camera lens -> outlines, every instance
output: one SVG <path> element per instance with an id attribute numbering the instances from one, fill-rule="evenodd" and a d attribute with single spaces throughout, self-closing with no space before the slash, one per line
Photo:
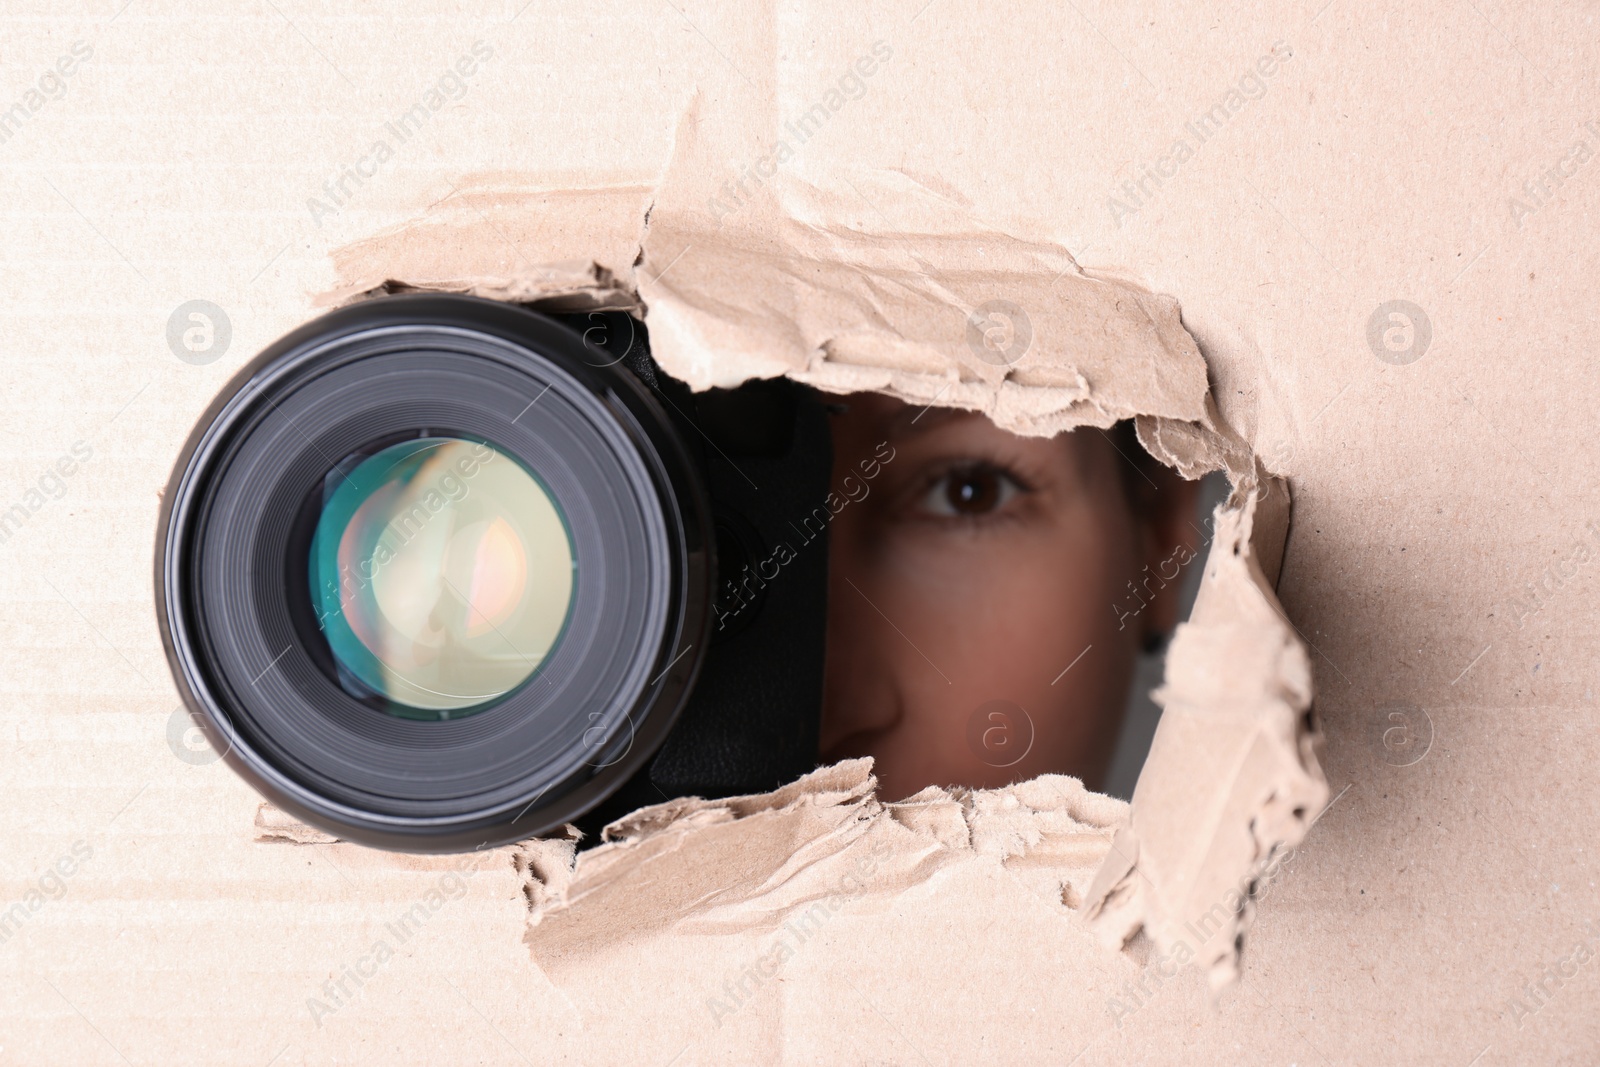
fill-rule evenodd
<path id="1" fill-rule="evenodd" d="M 679 716 L 709 646 L 712 556 L 710 507 L 697 462 L 655 395 L 624 367 L 596 359 L 575 330 L 523 308 L 465 297 L 414 294 L 369 301 L 330 313 L 278 341 L 237 375 L 192 433 L 164 495 L 156 562 L 159 624 L 178 688 L 215 751 L 279 808 L 348 840 L 410 851 L 461 851 L 537 835 L 595 808 L 654 756 Z"/>
<path id="2" fill-rule="evenodd" d="M 572 606 L 574 551 L 564 518 L 553 496 L 514 458 L 486 443 L 455 438 L 421 438 L 348 458 L 328 473 L 308 564 L 313 605 L 343 686 L 353 695 L 384 697 L 392 714 L 421 719 L 450 719 L 482 709 L 534 676 L 560 638 Z"/>

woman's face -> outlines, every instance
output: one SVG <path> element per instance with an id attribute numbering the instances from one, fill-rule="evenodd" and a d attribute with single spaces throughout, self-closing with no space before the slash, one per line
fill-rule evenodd
<path id="1" fill-rule="evenodd" d="M 872 755 L 884 798 L 901 799 L 929 785 L 995 787 L 1049 772 L 1070 774 L 1097 789 L 1116 742 L 1135 660 L 1147 635 L 1172 625 L 1178 584 L 1172 582 L 1134 618 L 1128 584 L 1171 555 L 1194 505 L 1194 484 L 1164 477 L 1153 518 L 1137 515 L 1124 488 L 1123 458 L 1107 436 L 1089 429 L 1049 439 L 1020 437 L 998 429 L 982 414 L 915 408 L 883 396 L 857 395 L 834 417 L 835 491 L 851 499 L 831 525 L 828 638 L 822 745 L 825 760 Z"/>

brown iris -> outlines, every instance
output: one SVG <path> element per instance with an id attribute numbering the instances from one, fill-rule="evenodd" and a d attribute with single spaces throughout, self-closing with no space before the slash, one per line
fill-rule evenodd
<path id="1" fill-rule="evenodd" d="M 1003 489 L 1003 474 L 991 468 L 983 467 L 974 467 L 950 472 L 946 480 L 945 496 L 950 506 L 957 514 L 969 516 L 981 515 L 993 511 L 1000 501 Z"/>

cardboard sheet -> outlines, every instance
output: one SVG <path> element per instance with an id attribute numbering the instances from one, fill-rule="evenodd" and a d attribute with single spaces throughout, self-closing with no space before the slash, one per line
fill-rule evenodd
<path id="1" fill-rule="evenodd" d="M 812 195 L 801 218 L 774 209 L 746 211 L 733 226 L 698 207 L 703 198 L 701 117 L 693 106 L 679 125 L 672 159 L 657 189 L 485 194 L 519 238 L 503 241 L 481 206 L 467 201 L 335 254 L 345 281 L 326 301 L 410 289 L 468 292 L 543 306 L 638 306 L 663 369 L 701 389 L 779 373 L 832 392 L 883 391 L 914 403 L 975 408 L 1014 433 L 1050 434 L 1137 417 L 1146 447 L 1190 477 L 1224 467 L 1236 481 L 1235 495 L 1219 513 L 1194 620 L 1179 632 L 1158 701 L 1166 711 L 1134 800 L 1134 816 L 1097 880 L 1089 911 L 1119 948 L 1142 927 L 1165 953 L 1229 886 L 1223 945 L 1202 962 L 1217 987 L 1232 977 L 1249 920 L 1251 888 L 1274 855 L 1299 843 L 1327 792 L 1316 758 L 1307 653 L 1281 614 L 1253 537 L 1261 497 L 1265 569 L 1276 575 L 1288 518 L 1284 487 L 1260 469 L 1242 440 L 1216 413 L 1198 348 L 1181 325 L 1178 303 L 1120 279 L 1085 275 L 1064 248 L 953 226 L 964 221 L 900 174 L 888 173 L 884 201 L 921 209 L 918 232 L 864 232 Z M 643 823 L 614 829 L 625 837 L 653 825 L 657 846 L 678 855 L 683 837 L 696 841 L 697 865 L 725 883 L 754 849 L 799 860 L 843 831 L 829 823 L 774 824 L 768 838 L 748 822 L 737 845 L 698 844 L 699 828 L 727 809 L 684 804 L 652 811 Z M 603 914 L 583 920 L 637 940 L 656 926 L 641 915 L 666 916 L 665 929 L 699 928 L 661 897 L 646 893 L 638 914 L 585 887 L 629 882 L 633 865 L 656 867 L 650 849 L 584 854 L 567 908 Z M 601 245 L 610 263 L 637 262 L 637 270 L 620 274 L 597 259 L 584 270 L 530 259 L 529 247 L 565 251 L 564 241 L 600 207 L 636 204 L 647 202 L 637 251 Z M 974 330 L 985 296 L 1003 294 L 1010 310 L 999 345 Z M 704 907 L 694 880 L 651 870 L 656 894 L 684 893 Z M 721 895 L 737 898 L 742 881 L 762 885 L 774 875 L 764 868 L 737 878 Z M 477 269 L 455 249 L 496 248 Z M 723 901 L 736 929 L 744 907 Z M 1080 904 L 1086 886 L 1063 891 Z M 777 203 L 789 185 L 773 181 Z M 584 950 L 562 942 L 562 957 Z M 782 792 L 761 802 L 787 805 Z"/>
<path id="2" fill-rule="evenodd" d="M 0 1063 L 1051 1062 L 1585 1064 L 1600 1045 L 1600 893 L 1594 871 L 1600 457 L 1592 446 L 1599 129 L 1585 76 L 1600 60 L 1589 12 L 1471 4 L 1148 7 L 1093 2 L 1003 13 L 967 3 L 500 7 L 335 12 L 283 3 L 230 13 L 139 4 L 8 11 L 0 93 L 0 185 L 7 206 L 0 350 L 0 641 L 8 652 L 0 761 Z M 699 385 L 765 374 L 982 410 L 1022 433 L 1138 418 L 1145 447 L 1186 474 L 1224 468 L 1233 483 L 1196 611 L 1173 645 L 1161 729 L 1131 805 L 1094 797 L 1060 779 L 883 805 L 859 764 L 826 769 L 772 797 L 642 811 L 578 860 L 570 838 L 432 860 L 372 852 L 288 825 L 186 735 L 153 622 L 150 553 L 160 488 L 193 421 L 242 362 L 326 304 L 411 286 L 645 315 L 668 365 Z M 185 342 L 196 308 L 212 331 Z"/>

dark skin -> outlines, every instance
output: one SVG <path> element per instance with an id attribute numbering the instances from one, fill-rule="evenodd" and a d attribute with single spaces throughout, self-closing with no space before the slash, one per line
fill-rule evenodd
<path id="1" fill-rule="evenodd" d="M 835 490 L 850 499 L 831 526 L 827 663 L 821 745 L 825 760 L 871 755 L 884 799 L 903 799 L 930 785 L 994 788 L 1046 773 L 1068 774 L 1099 789 L 1115 746 L 1137 655 L 1148 640 L 1170 632 L 1177 621 L 1179 582 L 1154 590 L 1135 616 L 1128 584 L 1198 550 L 1199 535 L 1191 525 L 1198 485 L 1152 463 L 1133 469 L 1107 434 L 1087 428 L 1053 438 L 1024 438 L 999 429 L 979 413 L 914 408 L 882 395 L 855 395 L 834 418 Z"/>

